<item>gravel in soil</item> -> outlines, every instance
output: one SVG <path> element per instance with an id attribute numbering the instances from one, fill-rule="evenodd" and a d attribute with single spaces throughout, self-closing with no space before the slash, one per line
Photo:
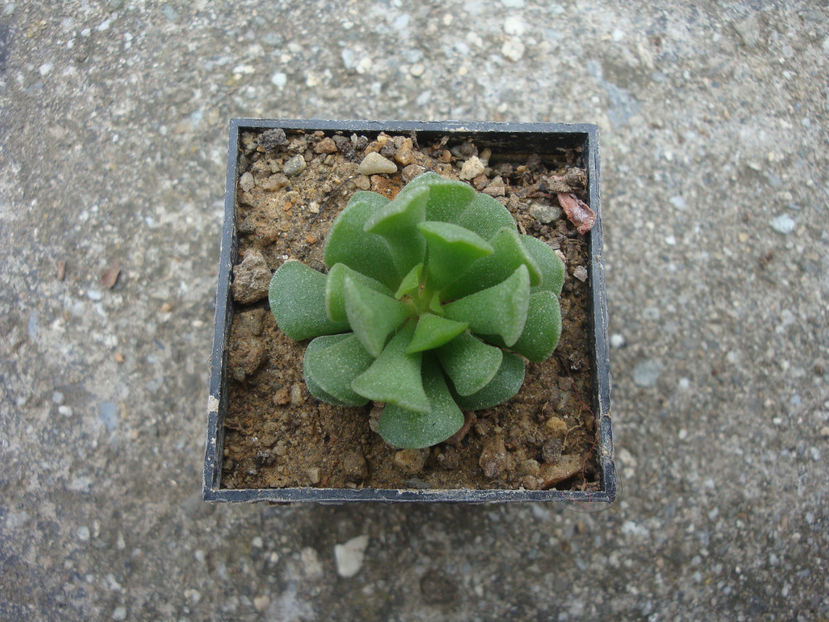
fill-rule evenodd
<path id="1" fill-rule="evenodd" d="M 239 251 L 234 273 L 234 303 L 228 362 L 229 406 L 225 426 L 222 486 L 228 488 L 259 488 L 300 486 L 398 488 L 551 488 L 597 490 L 599 486 L 595 451 L 596 423 L 590 406 L 596 374 L 590 363 L 589 279 L 583 278 L 590 262 L 587 241 L 562 214 L 556 193 L 569 192 L 586 201 L 586 177 L 579 149 L 564 149 L 539 157 L 512 156 L 467 140 L 455 142 L 446 136 L 428 144 L 419 144 L 417 135 L 351 135 L 274 131 L 242 133 L 236 213 Z M 467 415 L 467 434 L 423 451 L 405 451 L 389 446 L 371 429 L 372 407 L 344 408 L 321 403 L 309 394 L 302 377 L 302 359 L 307 342 L 294 342 L 280 332 L 262 297 L 262 267 L 274 272 L 287 259 L 297 259 L 325 273 L 321 254 L 328 229 L 355 190 L 369 189 L 392 198 L 408 180 L 428 169 L 452 179 L 467 178 L 472 185 L 502 202 L 515 217 L 520 230 L 543 240 L 559 251 L 568 269 L 561 301 L 564 330 L 555 353 L 544 363 L 528 363 L 522 390 L 504 405 Z"/>

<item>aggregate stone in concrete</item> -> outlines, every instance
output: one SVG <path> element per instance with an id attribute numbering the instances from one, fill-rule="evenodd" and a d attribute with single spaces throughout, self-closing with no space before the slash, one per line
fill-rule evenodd
<path id="1" fill-rule="evenodd" d="M 827 210 L 827 8 L 817 2 L 623 3 L 516 0 L 456 2 L 182 2 L 41 1 L 4 3 L 0 11 L 0 451 L 0 619 L 202 620 L 795 619 L 827 618 L 827 536 L 829 217 Z M 207 378 L 222 209 L 227 121 L 240 116 L 596 122 L 601 130 L 603 205 L 614 387 L 613 408 L 621 489 L 617 504 L 601 512 L 541 505 L 405 507 L 211 506 L 200 500 Z M 366 536 L 369 543 L 355 575 L 339 574 L 334 547 Z M 660 361 L 658 379 L 636 382 L 641 361 Z M 117 262 L 122 270 L 111 289 L 100 278 Z"/>

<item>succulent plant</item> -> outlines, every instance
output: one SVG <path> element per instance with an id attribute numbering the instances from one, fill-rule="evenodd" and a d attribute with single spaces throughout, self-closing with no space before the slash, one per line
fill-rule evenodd
<path id="1" fill-rule="evenodd" d="M 371 400 L 385 404 L 376 430 L 388 444 L 403 448 L 423 448 L 449 439 L 464 425 L 464 411 L 489 408 L 512 398 L 524 384 L 525 358 L 539 363 L 551 355 L 558 342 L 562 326 L 558 299 L 564 280 L 564 265 L 547 243 L 519 233 L 511 214 L 497 201 L 462 182 L 450 180 L 433 173 L 424 173 L 407 184 L 392 201 L 374 192 L 357 191 L 333 223 L 325 243 L 324 260 L 329 269 L 327 275 L 296 261 L 287 261 L 274 273 L 269 290 L 269 305 L 281 331 L 296 341 L 312 338 L 305 351 L 303 367 L 307 390 L 319 400 L 341 406 L 363 406 Z"/>

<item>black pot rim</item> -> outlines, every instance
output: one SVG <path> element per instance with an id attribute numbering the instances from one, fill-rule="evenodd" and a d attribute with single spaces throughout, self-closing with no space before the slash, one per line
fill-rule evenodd
<path id="1" fill-rule="evenodd" d="M 598 128 L 595 124 L 513 123 L 447 121 L 442 122 L 235 118 L 230 120 L 228 146 L 224 223 L 222 234 L 209 388 L 207 425 L 208 429 L 203 474 L 203 500 L 214 502 L 314 502 L 318 503 L 385 502 L 495 503 L 508 502 L 559 502 L 575 504 L 606 504 L 615 501 L 617 485 L 610 414 L 611 381 L 609 360 L 607 306 L 603 258 L 603 244 L 599 186 L 600 180 L 598 138 Z M 505 140 L 521 139 L 536 144 L 552 144 L 557 141 L 572 145 L 582 145 L 588 176 L 588 201 L 597 216 L 596 224 L 588 235 L 591 261 L 589 271 L 592 293 L 593 352 L 596 372 L 596 389 L 592 399 L 597 425 L 597 457 L 601 473 L 602 489 L 598 491 L 501 489 L 429 489 L 323 488 L 309 487 L 252 489 L 221 489 L 221 464 L 224 435 L 223 417 L 227 407 L 224 377 L 226 357 L 225 346 L 229 338 L 232 310 L 230 291 L 230 275 L 236 255 L 235 204 L 239 138 L 242 130 L 271 128 L 371 133 L 388 132 L 408 132 L 465 135 Z"/>

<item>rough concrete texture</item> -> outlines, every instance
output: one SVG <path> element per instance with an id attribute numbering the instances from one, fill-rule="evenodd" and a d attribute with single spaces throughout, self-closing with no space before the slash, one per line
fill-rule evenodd
<path id="1" fill-rule="evenodd" d="M 457 2 L 236 2 L 121 0 L 5 1 L 0 9 L 0 443 L 0 619 L 230 620 L 637 619 L 826 619 L 827 601 L 829 406 L 827 79 L 829 9 L 815 2 L 678 3 L 514 0 Z M 600 514 L 540 505 L 481 507 L 326 507 L 208 506 L 200 501 L 207 376 L 222 205 L 227 121 L 233 116 L 587 121 L 600 125 L 620 500 Z M 121 274 L 111 290 L 99 277 L 117 261 Z"/>

